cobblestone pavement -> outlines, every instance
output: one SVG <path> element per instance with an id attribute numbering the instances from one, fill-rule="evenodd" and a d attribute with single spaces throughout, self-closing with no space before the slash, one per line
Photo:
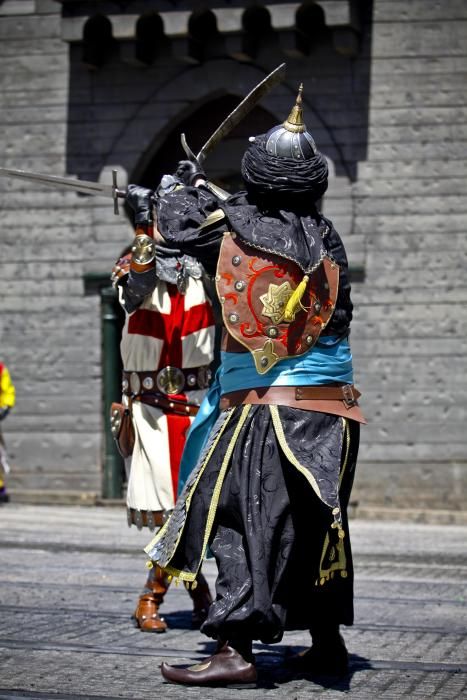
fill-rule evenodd
<path id="1" fill-rule="evenodd" d="M 184 588 L 172 586 L 163 608 L 171 630 L 163 635 L 143 634 L 131 625 L 130 617 L 146 576 L 144 547 L 149 533 L 127 528 L 124 514 L 120 508 L 39 507 L 11 504 L 0 507 L 0 698 L 77 699 L 107 700 L 114 697 L 135 700 L 194 698 L 254 700 L 265 698 L 296 700 L 321 696 L 328 698 L 454 698 L 467 697 L 467 548 L 467 527 L 352 520 L 351 527 L 356 567 L 356 626 L 343 631 L 351 654 L 351 674 L 339 683 L 312 682 L 309 678 L 294 676 L 283 669 L 284 657 L 309 645 L 306 633 L 287 633 L 280 645 L 255 645 L 259 677 L 258 689 L 243 690 L 186 688 L 164 684 L 158 671 L 162 659 L 174 664 L 198 661 L 213 649 L 213 643 L 189 628 L 191 602 Z M 215 576 L 215 564 L 208 560 L 204 569 L 212 586 Z"/>

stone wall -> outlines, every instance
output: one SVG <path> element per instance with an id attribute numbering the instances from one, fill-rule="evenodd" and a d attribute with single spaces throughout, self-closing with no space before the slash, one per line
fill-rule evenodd
<path id="1" fill-rule="evenodd" d="M 323 24 L 319 39 L 296 33 L 297 3 L 267 3 L 273 28 L 253 50 L 244 38 L 242 3 L 212 3 L 220 34 L 218 54 L 196 57 L 199 47 L 188 34 L 194 3 L 163 4 L 165 34 L 160 36 L 161 52 L 144 62 L 138 53 L 137 18 L 128 2 L 126 14 L 112 2 L 99 3 L 100 10 L 109 14 L 113 33 L 108 55 L 99 66 L 89 66 L 94 54 L 84 52 L 83 31 L 96 3 L 79 3 L 7 0 L 0 4 L 0 138 L 2 166 L 110 181 L 110 169 L 118 168 L 120 181 L 141 181 L 172 135 L 191 120 L 201 105 L 214 105 L 224 93 L 239 99 L 279 62 L 287 61 L 287 80 L 260 103 L 274 124 L 286 117 L 299 82 L 304 80 L 307 123 L 330 162 L 333 175 L 323 207 L 345 239 L 352 268 L 364 269 L 364 281 L 355 275 L 354 298 L 356 309 L 352 340 L 357 378 L 369 424 L 363 429 L 360 468 L 354 495 L 361 506 L 460 508 L 466 459 L 465 420 L 465 305 L 461 272 L 465 263 L 465 158 L 466 100 L 462 88 L 466 67 L 467 10 L 460 0 L 443 2 L 375 0 L 371 23 L 370 3 L 322 0 Z M 0 178 L 2 261 L 1 359 L 10 366 L 18 391 L 18 405 L 4 426 L 14 468 L 10 483 L 14 492 L 70 493 L 90 497 L 101 492 L 102 442 L 102 363 L 99 295 L 84 295 L 83 274 L 108 272 L 119 250 L 130 240 L 131 227 L 124 215 L 113 217 L 111 202 Z M 213 173 L 236 172 L 248 129 L 256 126 L 254 118 L 235 134 L 207 162 Z"/>
<path id="2" fill-rule="evenodd" d="M 99 329 L 91 320 L 95 301 L 83 298 L 82 272 L 85 256 L 82 242 L 93 234 L 88 212 L 77 207 L 77 197 L 19 181 L 0 179 L 2 271 L 0 289 L 2 302 L 1 325 L 1 358 L 9 367 L 17 389 L 17 407 L 5 423 L 5 432 L 13 469 L 10 481 L 12 490 L 44 489 L 98 491 L 100 478 L 99 396 L 92 388 L 100 376 Z M 0 78 L 1 166 L 61 174 L 65 172 L 68 98 L 68 46 L 61 40 L 59 4 L 47 2 L 4 2 L 0 4 Z"/>
<path id="3" fill-rule="evenodd" d="M 378 0 L 374 4 L 368 155 L 367 162 L 359 164 L 356 188 L 357 230 L 366 237 L 366 283 L 356 288 L 357 321 L 353 330 L 353 346 L 369 424 L 364 430 L 359 474 L 355 495 L 362 503 L 377 502 L 393 506 L 430 507 L 449 509 L 465 507 L 467 443 L 466 439 L 467 339 L 467 314 L 465 276 L 467 249 L 466 225 L 467 219 L 466 177 L 467 98 L 465 88 L 467 65 L 467 5 L 461 0 L 442 2 Z"/>

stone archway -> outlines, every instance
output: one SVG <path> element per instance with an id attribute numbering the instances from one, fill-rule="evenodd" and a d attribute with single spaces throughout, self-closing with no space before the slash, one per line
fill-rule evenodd
<path id="1" fill-rule="evenodd" d="M 267 75 L 268 70 L 230 60 L 218 60 L 209 62 L 209 68 L 201 66 L 182 71 L 164 85 L 139 108 L 138 114 L 121 134 L 116 150 L 126 143 L 141 142 L 142 148 L 138 160 L 124 165 L 132 181 L 142 183 L 146 173 L 150 171 L 155 175 L 172 170 L 174 165 L 185 156 L 180 144 L 180 134 L 184 132 L 193 151 L 197 152 L 210 135 L 230 112 L 236 107 L 249 91 Z M 241 144 L 237 143 L 236 148 L 245 148 L 248 136 L 265 130 L 283 120 L 290 100 L 282 85 L 276 87 L 261 100 L 261 104 L 248 114 L 233 133 L 218 148 L 209 159 L 209 166 L 212 170 L 211 177 L 217 169 L 216 159 L 222 157 L 230 160 L 225 147 L 233 148 L 232 138 L 244 138 Z M 159 129 L 141 136 L 141 125 L 163 124 Z M 154 172 L 155 155 L 165 160 Z M 237 153 L 237 158 L 232 160 L 233 171 L 239 171 L 239 158 Z"/>
<path id="2" fill-rule="evenodd" d="M 180 142 L 180 133 L 185 133 L 190 146 L 195 153 L 199 151 L 216 127 L 239 103 L 238 97 L 231 95 L 223 95 L 206 102 L 174 127 L 154 154 L 139 177 L 137 182 L 153 188 L 164 174 L 173 172 L 178 160 L 186 158 Z M 233 192 L 243 187 L 240 176 L 240 163 L 242 155 L 248 144 L 248 137 L 266 131 L 277 123 L 277 118 L 263 107 L 257 105 L 242 121 L 209 155 L 205 163 L 205 168 L 210 180 L 222 187 Z"/>

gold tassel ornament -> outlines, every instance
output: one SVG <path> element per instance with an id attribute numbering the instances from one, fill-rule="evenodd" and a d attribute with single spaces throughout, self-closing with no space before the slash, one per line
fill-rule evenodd
<path id="1" fill-rule="evenodd" d="M 290 322 L 294 321 L 296 314 L 301 310 L 305 310 L 301 303 L 301 300 L 306 290 L 309 279 L 309 275 L 305 275 L 301 281 L 291 295 L 286 305 L 284 312 L 284 319 L 286 322 Z"/>

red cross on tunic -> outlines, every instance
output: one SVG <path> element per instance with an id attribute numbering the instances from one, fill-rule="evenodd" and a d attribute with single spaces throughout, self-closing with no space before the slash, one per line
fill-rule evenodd
<path id="1" fill-rule="evenodd" d="M 163 313 L 159 310 L 143 309 L 136 310 L 129 319 L 128 328 L 129 333 L 153 337 L 163 341 L 158 365 L 154 370 L 159 370 L 169 365 L 183 369 L 183 339 L 195 332 L 214 325 L 214 319 L 211 307 L 207 301 L 189 308 L 185 309 L 185 296 L 179 293 L 176 285 L 166 283 L 167 290 L 170 300 L 170 313 Z M 177 496 L 179 467 L 187 432 L 191 424 L 189 417 L 182 415 L 166 413 L 172 482 L 175 501 Z M 177 399 L 188 400 L 185 392 L 172 396 Z"/>

